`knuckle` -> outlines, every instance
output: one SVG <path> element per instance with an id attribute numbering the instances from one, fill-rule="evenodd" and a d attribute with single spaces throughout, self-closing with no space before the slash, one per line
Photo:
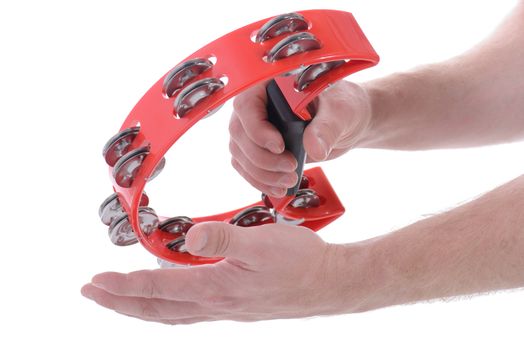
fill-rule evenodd
<path id="1" fill-rule="evenodd" d="M 217 237 L 217 241 L 215 254 L 220 255 L 222 255 L 227 252 L 231 243 L 231 236 L 227 230 L 225 225 L 219 225 L 218 228 L 216 236 Z"/>
<path id="2" fill-rule="evenodd" d="M 240 122 L 236 116 L 233 116 L 230 121 L 229 124 L 228 130 L 229 130 L 230 135 L 239 135 L 241 131 L 242 126 L 241 126 Z"/>

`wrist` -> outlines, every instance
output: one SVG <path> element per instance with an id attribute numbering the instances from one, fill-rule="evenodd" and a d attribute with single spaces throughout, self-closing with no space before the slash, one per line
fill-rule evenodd
<path id="1" fill-rule="evenodd" d="M 376 80 L 364 83 L 361 86 L 366 98 L 368 105 L 369 113 L 370 113 L 368 126 L 362 136 L 357 146 L 360 148 L 370 148 L 377 147 L 384 136 L 384 131 L 382 127 L 382 121 L 386 119 L 384 114 L 386 109 L 384 108 L 386 97 L 386 92 L 381 86 L 380 82 Z"/>
<path id="2" fill-rule="evenodd" d="M 393 284 L 394 280 L 383 263 L 377 242 L 381 239 L 377 238 L 364 241 L 341 245 L 333 245 L 333 260 L 332 269 L 330 272 L 330 288 L 334 291 L 333 295 L 334 303 L 339 314 L 348 313 L 362 312 L 396 304 L 394 295 L 390 292 L 394 291 Z"/>

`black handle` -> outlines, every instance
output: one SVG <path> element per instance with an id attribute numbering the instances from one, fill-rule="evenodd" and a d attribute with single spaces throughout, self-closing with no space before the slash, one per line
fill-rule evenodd
<path id="1" fill-rule="evenodd" d="M 303 144 L 303 134 L 308 122 L 301 119 L 293 113 L 289 105 L 282 92 L 275 81 L 271 80 L 266 88 L 267 98 L 268 102 L 267 107 L 268 120 L 279 130 L 283 137 L 285 145 L 285 149 L 290 151 L 296 159 L 298 164 L 296 171 L 298 178 L 298 182 L 292 187 L 288 189 L 286 195 L 295 195 L 298 190 L 303 173 L 306 153 Z"/>

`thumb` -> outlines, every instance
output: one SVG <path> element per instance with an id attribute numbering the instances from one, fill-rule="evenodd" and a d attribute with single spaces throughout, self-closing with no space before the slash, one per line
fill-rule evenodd
<path id="1" fill-rule="evenodd" d="M 206 222 L 197 224 L 190 228 L 186 235 L 186 247 L 190 254 L 207 257 L 230 257 L 245 261 L 250 260 L 254 253 L 253 248 L 257 243 L 251 239 L 253 236 L 249 229 L 221 222 Z"/>
<path id="2" fill-rule="evenodd" d="M 343 119 L 336 116 L 340 114 L 340 111 L 333 110 L 333 107 L 328 103 L 323 103 L 320 99 L 318 106 L 317 114 L 315 116 L 306 128 L 304 132 L 303 141 L 304 147 L 307 154 L 313 161 L 322 161 L 327 159 L 331 151 L 335 146 L 344 131 Z"/>

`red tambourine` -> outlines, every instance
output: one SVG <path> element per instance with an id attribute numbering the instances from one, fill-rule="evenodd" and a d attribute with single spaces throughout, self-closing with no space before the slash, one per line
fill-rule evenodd
<path id="1" fill-rule="evenodd" d="M 99 214 L 104 224 L 109 225 L 109 237 L 115 245 L 126 246 L 140 241 L 144 247 L 161 260 L 177 264 L 194 265 L 218 262 L 221 258 L 195 257 L 185 250 L 185 234 L 194 223 L 209 221 L 221 221 L 241 226 L 253 226 L 276 222 L 305 226 L 317 231 L 343 214 L 344 208 L 322 170 L 318 167 L 303 171 L 305 156 L 302 140 L 304 130 L 313 113 L 308 107 L 315 97 L 332 83 L 349 75 L 378 63 L 379 58 L 364 35 L 351 13 L 331 10 L 308 10 L 265 19 L 236 30 L 205 46 L 185 59 L 155 83 L 136 105 L 124 122 L 119 132 L 106 143 L 103 152 L 115 192 L 100 205 Z M 297 158 L 299 181 L 283 198 L 275 198 L 262 194 L 262 200 L 229 212 L 203 217 L 189 217 L 185 216 L 165 217 L 159 216 L 148 205 L 149 200 L 144 191 L 145 185 L 161 171 L 165 164 L 164 155 L 185 132 L 201 119 L 210 115 L 228 100 L 254 85 L 266 82 L 268 120 L 282 133 L 286 148 Z"/>

